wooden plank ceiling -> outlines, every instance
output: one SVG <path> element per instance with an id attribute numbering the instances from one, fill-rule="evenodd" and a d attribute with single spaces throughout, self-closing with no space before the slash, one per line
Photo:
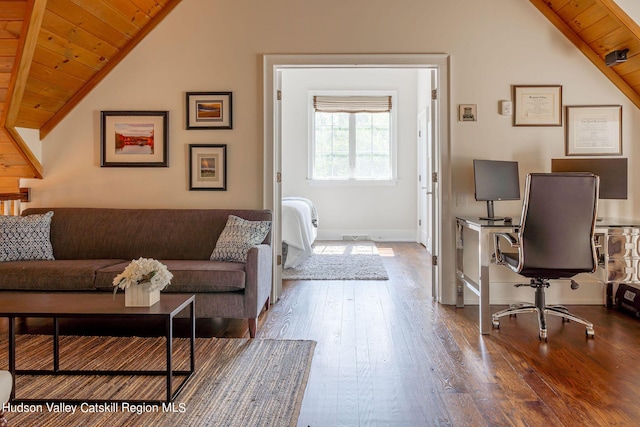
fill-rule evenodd
<path id="1" fill-rule="evenodd" d="M 38 129 L 42 139 L 178 4 L 181 0 L 0 0 L 0 193 L 18 192 L 19 178 L 42 178 L 42 167 L 16 131 L 16 127 Z M 640 106 L 640 27 L 612 0 L 529 0 L 601 70 L 636 106 Z M 608 52 L 629 48 L 627 62 L 611 67 L 605 66 L 604 58 Z"/>
<path id="2" fill-rule="evenodd" d="M 38 129 L 42 139 L 157 25 L 179 4 L 180 0 L 0 0 L 0 193 L 18 192 L 19 178 L 42 178 L 42 167 L 14 128 Z"/>
<path id="3" fill-rule="evenodd" d="M 622 91 L 636 106 L 640 108 L 640 26 L 632 19 L 612 0 L 530 0 L 575 46 Z M 605 56 L 612 51 L 629 49 L 626 62 L 609 67 L 605 63 Z"/>
<path id="4" fill-rule="evenodd" d="M 0 193 L 15 192 L 18 186 L 19 178 L 24 175 L 36 176 L 41 172 L 26 162 L 19 148 L 11 135 L 5 127 L 6 113 L 8 102 L 9 89 L 14 70 L 14 66 L 27 5 L 26 1 L 15 1 L 11 2 L 3 1 L 0 5 Z"/>

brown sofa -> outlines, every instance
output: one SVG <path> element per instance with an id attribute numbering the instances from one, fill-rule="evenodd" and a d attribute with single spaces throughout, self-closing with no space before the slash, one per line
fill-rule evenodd
<path id="1" fill-rule="evenodd" d="M 251 221 L 272 221 L 272 212 L 267 210 L 179 209 L 43 208 L 25 209 L 22 215 L 40 214 L 53 211 L 50 228 L 50 239 L 55 260 L 37 260 L 0 262 L 0 290 L 47 291 L 85 291 L 90 292 L 113 291 L 112 279 L 125 268 L 131 260 L 141 257 L 157 259 L 166 265 L 173 276 L 171 283 L 163 292 L 196 294 L 196 318 L 247 318 L 251 338 L 255 336 L 258 317 L 264 307 L 268 310 L 272 281 L 271 231 L 262 243 L 249 249 L 246 262 L 211 261 L 210 257 L 230 214 Z"/>

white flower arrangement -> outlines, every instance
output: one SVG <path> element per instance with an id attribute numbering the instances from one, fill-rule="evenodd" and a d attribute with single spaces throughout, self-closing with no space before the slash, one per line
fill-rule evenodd
<path id="1" fill-rule="evenodd" d="M 131 286 L 149 283 L 149 292 L 163 289 L 170 284 L 173 274 L 169 271 L 165 265 L 154 259 L 141 257 L 140 259 L 134 260 L 125 268 L 123 272 L 117 275 L 113 280 L 114 294 L 117 292 L 118 288 L 125 289 Z"/>

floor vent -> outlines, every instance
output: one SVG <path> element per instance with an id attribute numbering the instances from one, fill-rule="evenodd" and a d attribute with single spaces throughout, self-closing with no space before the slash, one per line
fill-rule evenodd
<path id="1" fill-rule="evenodd" d="M 365 234 L 362 234 L 358 235 L 344 235 L 342 236 L 342 240 L 349 241 L 353 241 L 370 240 L 370 239 L 369 235 Z"/>

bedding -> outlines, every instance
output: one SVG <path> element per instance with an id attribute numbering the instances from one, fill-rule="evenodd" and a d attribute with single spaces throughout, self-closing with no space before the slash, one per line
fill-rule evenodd
<path id="1" fill-rule="evenodd" d="M 312 245 L 317 236 L 317 213 L 313 204 L 309 199 L 298 197 L 285 197 L 282 201 L 282 238 L 283 244 L 287 245 L 286 256 L 284 260 L 283 268 L 294 268 L 298 266 L 313 253 Z"/>

